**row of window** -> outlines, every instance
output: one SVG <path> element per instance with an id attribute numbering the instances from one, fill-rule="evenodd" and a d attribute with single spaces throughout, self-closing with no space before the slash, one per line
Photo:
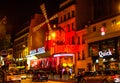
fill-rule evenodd
<path id="1" fill-rule="evenodd" d="M 78 35 L 77 40 L 77 44 L 80 45 L 80 37 Z M 85 40 L 83 38 L 82 40 L 82 44 L 85 44 Z"/>
<path id="2" fill-rule="evenodd" d="M 24 49 L 23 45 L 19 44 L 21 45 L 19 45 L 15 47 L 14 48 L 15 53 L 16 51 L 23 50 Z M 26 42 L 23 44 L 26 45 L 27 48 L 27 42 Z"/>
<path id="3" fill-rule="evenodd" d="M 117 23 L 116 19 L 114 19 L 111 21 L 113 26 L 114 25 Z M 96 25 L 95 27 L 94 25 L 92 29 L 94 29 L 91 31 L 95 32 L 97 29 Z M 102 26 L 106 27 L 108 25 L 106 23 L 102 23 Z"/>
<path id="4" fill-rule="evenodd" d="M 81 57 L 80 52 L 77 53 L 78 57 L 78 61 L 81 60 L 85 60 L 85 56 L 84 51 L 82 51 L 82 55 Z"/>
<path id="5" fill-rule="evenodd" d="M 73 17 L 75 17 L 75 11 L 73 9 L 72 11 L 67 13 L 67 14 L 64 15 L 59 18 L 59 20 L 60 18 L 59 23 L 65 22 L 64 21 L 68 20 Z"/>
<path id="6" fill-rule="evenodd" d="M 25 41 L 27 41 L 28 37 L 26 37 L 28 36 L 24 37 L 14 42 L 14 46 L 15 45 L 19 44 Z"/>

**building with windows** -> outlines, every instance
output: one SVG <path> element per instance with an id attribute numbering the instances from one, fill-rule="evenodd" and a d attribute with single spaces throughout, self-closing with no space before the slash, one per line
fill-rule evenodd
<path id="1" fill-rule="evenodd" d="M 29 30 L 29 26 L 26 26 L 26 27 L 22 29 L 18 32 L 15 34 L 15 38 L 13 44 L 13 57 L 16 61 L 17 62 L 17 66 L 21 66 L 26 65 L 26 57 L 28 54 L 28 44 L 29 38 L 28 40 Z"/>
<path id="2" fill-rule="evenodd" d="M 86 28 L 87 32 L 86 36 L 84 36 L 85 42 L 87 45 L 87 50 L 86 48 L 87 56 L 91 58 L 92 61 L 91 66 L 91 70 L 106 69 L 119 69 L 119 62 L 118 64 L 119 58 L 119 26 L 119 22 L 120 18 L 119 13 L 120 15 L 119 6 L 120 0 L 117 0 L 116 2 L 113 0 L 91 0 L 91 6 L 92 4 L 91 10 L 91 14 L 90 12 L 91 18 L 91 19 L 89 23 L 88 22 L 88 27 Z"/>
<path id="3" fill-rule="evenodd" d="M 120 49 L 120 33 L 119 35 L 120 31 L 120 15 L 119 15 L 117 16 L 116 16 L 106 19 L 102 21 L 100 21 L 89 26 L 87 29 L 88 32 L 85 38 L 86 39 L 86 43 L 88 43 L 88 56 L 91 57 L 93 66 L 94 66 L 94 70 L 101 69 L 120 69 L 119 63 Z"/>
<path id="4" fill-rule="evenodd" d="M 61 3 L 59 7 L 59 11 L 57 12 L 58 16 L 58 22 L 57 27 L 54 32 L 57 34 L 53 36 L 52 34 L 48 34 L 48 28 L 47 24 L 49 21 L 49 19 L 45 19 L 43 14 L 38 15 L 37 13 L 31 21 L 30 30 L 29 38 L 30 36 L 29 49 L 30 49 L 29 53 L 34 55 L 41 59 L 39 62 L 35 61 L 36 62 L 33 61 L 31 66 L 35 66 L 36 68 L 40 67 L 46 68 L 47 62 L 48 64 L 50 61 L 49 67 L 51 64 L 52 63 L 54 67 L 56 67 L 57 70 L 62 67 L 63 68 L 73 69 L 77 74 L 78 71 L 87 70 L 92 70 L 93 63 L 94 61 L 94 57 L 92 58 L 89 52 L 92 48 L 90 47 L 94 44 L 91 43 L 101 39 L 102 38 L 106 37 L 106 39 L 110 37 L 111 37 L 111 35 L 107 36 L 108 32 L 107 29 L 110 31 L 114 31 L 115 30 L 110 30 L 111 29 L 113 28 L 108 28 L 106 29 L 107 25 L 106 22 L 108 22 L 109 27 L 111 27 L 109 21 L 111 20 L 110 17 L 114 17 L 114 16 L 119 14 L 118 9 L 111 8 L 113 7 L 117 8 L 119 0 L 116 2 L 115 2 L 112 0 L 106 0 L 105 2 L 102 0 L 66 0 L 65 2 Z M 48 56 L 46 56 L 45 52 L 50 52 Z M 112 19 L 112 22 L 114 23 L 117 21 L 114 19 Z M 45 57 L 54 57 L 50 59 L 49 60 Z M 36 66 L 37 63 L 41 63 L 41 67 L 40 65 Z M 99 47 L 101 48 L 100 44 L 97 42 Z M 51 26 L 53 25 L 49 23 L 50 27 Z M 43 64 L 42 63 L 46 63 L 43 67 Z M 112 53 L 110 51 L 110 49 L 108 53 Z M 52 35 L 51 37 L 50 39 L 50 35 Z M 53 63 L 51 62 L 53 59 Z M 118 17 L 117 17 L 118 19 L 120 18 Z M 119 23 L 120 22 L 116 23 L 119 24 Z M 43 25 L 40 24 L 44 23 L 43 24 Z M 95 27 L 98 26 L 98 28 Z M 100 53 L 102 53 L 101 50 Z M 117 41 L 119 40 L 114 40 Z M 116 3 L 116 7 L 115 5 Z M 84 63 L 84 67 L 83 65 Z"/>

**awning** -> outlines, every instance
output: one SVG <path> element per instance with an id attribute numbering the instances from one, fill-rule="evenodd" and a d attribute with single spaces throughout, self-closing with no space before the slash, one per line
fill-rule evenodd
<path id="1" fill-rule="evenodd" d="M 38 58 L 38 59 L 41 58 L 46 58 L 51 56 L 50 52 L 48 51 L 44 53 L 36 53 L 26 56 L 27 58 L 30 57 L 34 56 Z"/>
<path id="2" fill-rule="evenodd" d="M 51 57 L 51 56 L 50 52 L 46 52 L 44 53 L 34 55 L 39 59 L 40 58 L 46 58 Z"/>

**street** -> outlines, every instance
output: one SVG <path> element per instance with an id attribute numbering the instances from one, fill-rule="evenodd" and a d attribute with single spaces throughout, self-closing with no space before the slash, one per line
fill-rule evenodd
<path id="1" fill-rule="evenodd" d="M 48 82 L 42 81 L 44 82 L 31 82 L 34 83 L 76 83 L 73 81 L 46 81 Z"/>
<path id="2" fill-rule="evenodd" d="M 19 83 L 75 83 L 75 80 L 52 80 L 44 81 L 36 82 L 32 82 L 29 80 L 21 80 L 21 82 Z"/>

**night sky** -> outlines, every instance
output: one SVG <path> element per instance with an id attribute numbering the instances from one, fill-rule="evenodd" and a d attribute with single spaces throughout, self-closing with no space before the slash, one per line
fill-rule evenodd
<path id="1" fill-rule="evenodd" d="M 58 5 L 60 2 L 60 0 L 0 0 L 0 20 L 4 17 L 2 16 L 7 16 L 7 26 L 6 24 L 7 28 L 7 32 L 12 33 L 16 31 L 21 28 L 22 28 L 22 25 L 26 23 L 26 22 L 30 20 L 34 13 L 41 13 L 40 10 L 40 4 L 42 4 L 44 2 L 46 6 L 47 12 L 49 17 L 53 14 L 58 10 Z"/>

